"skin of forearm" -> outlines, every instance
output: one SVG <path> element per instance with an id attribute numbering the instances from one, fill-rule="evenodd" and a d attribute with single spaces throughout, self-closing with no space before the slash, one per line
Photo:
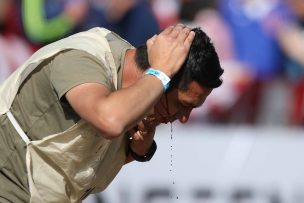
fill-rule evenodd
<path id="1" fill-rule="evenodd" d="M 109 95 L 105 100 L 101 100 L 103 104 L 97 105 L 97 115 L 101 120 L 106 116 L 110 124 L 117 123 L 116 128 L 119 129 L 116 136 L 124 133 L 136 125 L 140 121 L 141 121 L 147 112 L 154 106 L 161 96 L 163 92 L 163 87 L 159 80 L 154 76 L 150 75 L 146 75 L 140 79 L 133 85 L 129 87 L 115 92 Z"/>
<path id="2" fill-rule="evenodd" d="M 83 119 L 90 123 L 98 129 L 103 137 L 107 139 L 113 139 L 125 133 L 129 130 L 138 125 L 143 118 L 147 115 L 160 98 L 164 91 L 162 84 L 155 76 L 149 75 L 144 75 L 131 86 L 112 92 L 104 86 L 96 83 L 86 83 L 77 86 L 68 91 L 65 96 L 68 101 L 76 113 Z"/>

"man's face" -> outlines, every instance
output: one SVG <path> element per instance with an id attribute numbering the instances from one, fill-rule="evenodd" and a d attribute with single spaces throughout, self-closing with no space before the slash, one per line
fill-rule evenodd
<path id="1" fill-rule="evenodd" d="M 191 82 L 186 90 L 181 90 L 173 89 L 165 93 L 155 107 L 153 115 L 151 115 L 152 120 L 154 121 L 156 125 L 163 123 L 173 122 L 178 119 L 181 123 L 186 123 L 188 120 L 191 112 L 193 108 L 196 108 L 202 105 L 212 90 L 211 88 L 207 88 L 200 86 L 196 81 Z"/>

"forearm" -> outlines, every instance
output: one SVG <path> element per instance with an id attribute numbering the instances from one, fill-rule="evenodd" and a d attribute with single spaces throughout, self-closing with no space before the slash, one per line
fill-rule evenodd
<path id="1" fill-rule="evenodd" d="M 125 133 L 140 122 L 156 103 L 164 92 L 162 84 L 157 78 L 151 75 L 144 75 L 132 85 L 126 88 L 113 92 L 112 92 L 104 86 L 96 83 L 86 83 L 75 87 L 68 91 L 66 95 L 67 100 L 72 106 L 74 110 L 78 113 L 80 117 L 94 125 L 107 139 L 112 139 L 120 135 Z"/>
<path id="2" fill-rule="evenodd" d="M 161 83 L 155 76 L 149 75 L 144 75 L 133 85 L 129 87 L 115 92 L 109 95 L 108 99 L 103 101 L 104 105 L 97 105 L 101 108 L 95 112 L 99 112 L 98 115 L 107 115 L 112 116 L 113 121 L 112 123 L 117 122 L 121 124 L 122 131 L 125 132 L 134 126 L 145 117 L 148 112 L 156 103 L 164 92 L 164 89 Z"/>

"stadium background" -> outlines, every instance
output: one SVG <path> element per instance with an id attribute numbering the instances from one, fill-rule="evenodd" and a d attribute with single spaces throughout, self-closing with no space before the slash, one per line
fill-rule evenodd
<path id="1" fill-rule="evenodd" d="M 219 54 L 222 66 L 225 70 L 223 86 L 211 94 L 204 106 L 194 111 L 189 122 L 182 126 L 177 123 L 173 125 L 172 140 L 170 125 L 163 125 L 157 131 L 156 140 L 158 144 L 158 150 L 150 163 L 132 163 L 127 165 L 105 192 L 90 196 L 83 202 L 88 203 L 150 203 L 173 202 L 194 203 L 198 202 L 213 203 L 304 203 L 304 177 L 303 173 L 304 135 L 303 125 L 304 105 L 304 79 L 303 75 L 304 61 L 304 0 L 298 0 L 34 0 L 0 0 L 0 84 L 6 78 L 39 47 L 74 33 L 98 26 L 105 27 L 115 31 L 136 46 L 144 42 L 155 33 L 170 25 L 181 22 L 193 27 L 200 27 L 209 34 Z"/>

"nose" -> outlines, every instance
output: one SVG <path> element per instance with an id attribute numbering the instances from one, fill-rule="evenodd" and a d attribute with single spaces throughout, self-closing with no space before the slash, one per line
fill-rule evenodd
<path id="1" fill-rule="evenodd" d="M 181 116 L 177 119 L 181 122 L 180 123 L 184 124 L 187 123 L 187 122 L 189 119 L 192 109 L 190 110 L 185 111 L 182 115 L 181 113 Z"/>

